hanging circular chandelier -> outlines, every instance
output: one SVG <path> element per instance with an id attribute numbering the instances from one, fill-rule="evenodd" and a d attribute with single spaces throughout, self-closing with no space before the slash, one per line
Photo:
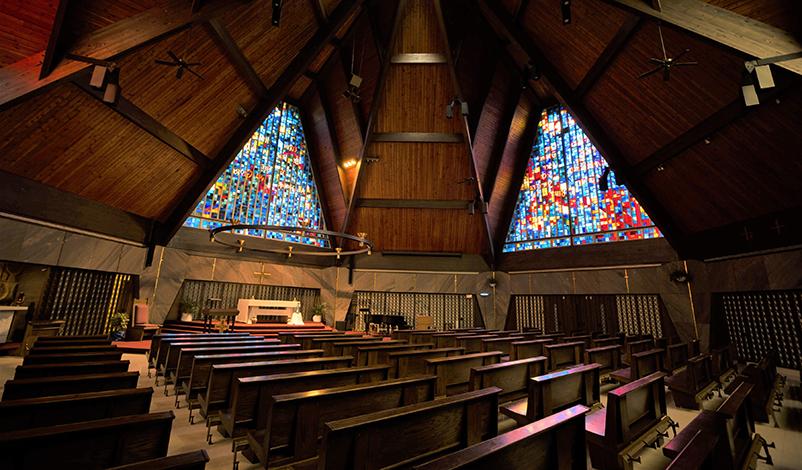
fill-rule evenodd
<path id="1" fill-rule="evenodd" d="M 247 251 L 286 255 L 291 259 L 294 255 L 305 256 L 335 257 L 339 259 L 343 256 L 364 254 L 371 255 L 373 250 L 373 243 L 366 238 L 367 233 L 360 233 L 353 235 L 347 233 L 316 229 L 312 228 L 256 224 L 233 224 L 210 229 L 210 241 L 235 249 L 238 254 Z M 357 243 L 359 248 L 351 250 L 344 250 L 340 247 L 335 247 L 334 251 L 323 250 L 319 251 L 306 249 L 298 249 L 291 244 L 285 249 L 256 248 L 247 246 L 246 239 L 240 238 L 233 242 L 220 239 L 216 236 L 221 233 L 231 233 L 237 230 L 255 230 L 278 233 L 296 237 L 312 238 L 325 241 L 327 237 L 339 238 Z"/>

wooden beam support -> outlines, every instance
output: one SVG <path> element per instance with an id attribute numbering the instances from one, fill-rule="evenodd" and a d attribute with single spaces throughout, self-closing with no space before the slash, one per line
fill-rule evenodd
<path id="1" fill-rule="evenodd" d="M 248 85 L 251 89 L 258 97 L 263 98 L 267 96 L 268 90 L 264 83 L 235 41 L 221 23 L 216 19 L 211 19 L 203 24 L 209 33 L 224 53 L 239 75 Z"/>
<path id="2" fill-rule="evenodd" d="M 574 99 L 580 101 L 607 69 L 609 65 L 623 48 L 632 36 L 639 28 L 643 19 L 639 16 L 634 16 L 625 21 L 583 78 L 577 87 L 574 91 Z"/>
<path id="3" fill-rule="evenodd" d="M 802 51 L 802 43 L 791 33 L 700 0 L 672 0 L 663 2 L 659 10 L 643 0 L 604 0 L 611 4 L 647 15 L 683 29 L 756 58 L 761 59 Z M 802 58 L 775 64 L 802 76 Z"/>
<path id="4" fill-rule="evenodd" d="M 393 208 L 416 209 L 434 209 L 457 210 L 469 210 L 475 201 L 459 200 L 424 200 L 402 199 L 380 199 L 360 198 L 357 202 L 357 206 L 361 208 Z"/>
<path id="5" fill-rule="evenodd" d="M 483 192 L 481 181 L 477 169 L 476 157 L 474 153 L 471 137 L 471 130 L 468 117 L 460 113 L 459 116 L 461 120 L 463 132 L 466 140 L 467 152 L 471 174 L 474 179 L 474 188 L 477 201 L 487 202 Z M 436 14 L 442 37 L 446 45 L 446 54 L 448 61 L 448 66 L 453 85 L 454 95 L 461 98 L 463 97 L 451 53 L 452 49 L 449 43 L 449 39 L 442 8 L 441 0 L 435 0 L 434 3 Z M 494 269 L 496 256 L 495 251 L 494 235 L 491 230 L 486 211 L 482 211 L 481 215 L 487 239 L 487 245 L 488 249 L 487 258 L 491 265 L 491 269 Z"/>
<path id="6" fill-rule="evenodd" d="M 528 36 L 498 4 L 484 0 L 479 0 L 479 6 L 484 17 L 511 41 L 517 44 L 543 72 L 543 74 L 552 85 L 558 98 L 568 109 L 582 126 L 587 136 L 626 185 L 672 245 L 682 257 L 687 251 L 682 233 L 678 230 L 669 214 L 658 202 L 642 182 L 638 179 L 615 143 L 610 139 L 590 112 L 585 108 L 583 104 L 575 99 L 573 91 L 554 66 Z"/>
<path id="7" fill-rule="evenodd" d="M 448 64 L 446 54 L 434 53 L 400 53 L 392 56 L 390 61 L 394 64 Z"/>
<path id="8" fill-rule="evenodd" d="M 390 132 L 386 133 L 372 133 L 372 142 L 393 142 L 416 143 L 461 143 L 465 141 L 463 133 L 444 133 L 422 132 Z"/>
<path id="9" fill-rule="evenodd" d="M 165 224 L 165 230 L 157 236 L 159 243 L 166 245 L 183 224 L 185 219 L 190 215 L 211 184 L 215 182 L 267 116 L 284 97 L 298 78 L 302 76 L 328 42 L 362 4 L 364 0 L 342 0 L 330 17 L 330 21 L 316 32 L 305 45 L 271 87 L 267 96 L 258 100 L 251 112 L 234 132 L 199 178 L 174 209 Z"/>
<path id="10" fill-rule="evenodd" d="M 20 176 L 0 171 L 0 213 L 55 225 L 74 228 L 88 235 L 98 234 L 130 241 L 138 244 L 147 245 L 151 243 L 151 234 L 156 222 L 137 215 L 66 192 Z"/>
<path id="11" fill-rule="evenodd" d="M 63 51 L 64 44 L 62 44 L 63 39 L 62 34 L 62 28 L 68 7 L 69 0 L 59 0 L 54 20 L 46 49 L 45 50 L 38 79 L 42 79 L 49 75 L 57 63 Z"/>
<path id="12" fill-rule="evenodd" d="M 315 81 L 313 85 L 320 101 L 326 123 L 326 129 L 332 144 L 333 155 L 337 168 L 343 199 L 346 205 L 349 203 L 351 196 L 348 191 L 346 175 L 341 165 L 342 161 L 342 155 L 333 122 L 331 111 L 325 90 L 319 81 Z"/>
<path id="13" fill-rule="evenodd" d="M 483 181 L 484 194 L 489 202 L 492 198 L 493 192 L 495 188 L 496 180 L 502 161 L 505 151 L 506 144 L 509 139 L 510 132 L 510 128 L 523 93 L 523 90 L 514 83 L 508 85 L 515 88 L 509 95 L 503 105 L 502 113 L 498 121 L 498 127 L 492 147 L 491 154 L 488 159 L 487 172 Z"/>
<path id="14" fill-rule="evenodd" d="M 355 202 L 359 197 L 359 192 L 360 188 L 359 184 L 366 165 L 364 159 L 369 145 L 372 140 L 373 129 L 374 129 L 378 112 L 381 106 L 383 93 L 390 64 L 389 60 L 383 60 L 375 89 L 368 120 L 365 126 L 365 132 L 363 142 L 358 159 L 356 171 L 357 173 L 352 187 L 351 198 L 349 202 L 343 227 L 346 232 L 349 228 L 356 206 Z M 408 0 L 399 0 L 398 3 L 392 29 L 387 47 L 388 51 L 392 50 Z M 339 245 L 342 247 L 342 240 Z"/>

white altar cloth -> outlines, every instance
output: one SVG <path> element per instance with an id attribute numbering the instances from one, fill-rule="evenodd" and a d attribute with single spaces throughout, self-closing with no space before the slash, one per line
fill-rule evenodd
<path id="1" fill-rule="evenodd" d="M 237 321 L 248 323 L 253 323 L 258 315 L 284 316 L 289 319 L 295 310 L 300 308 L 300 301 L 294 301 L 267 300 L 253 299 L 239 299 L 237 308 L 239 312 L 237 317 Z"/>

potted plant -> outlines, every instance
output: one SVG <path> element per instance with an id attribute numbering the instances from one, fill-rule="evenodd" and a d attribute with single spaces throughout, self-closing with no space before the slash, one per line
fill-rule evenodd
<path id="1" fill-rule="evenodd" d="M 327 313 L 329 307 L 328 307 L 327 303 L 323 302 L 325 303 L 320 303 L 314 306 L 311 311 L 312 313 L 312 321 L 319 322 L 323 322 L 325 318 L 325 314 Z"/>
<path id="2" fill-rule="evenodd" d="M 125 339 L 125 331 L 128 325 L 129 319 L 129 314 L 122 312 L 114 312 L 110 317 L 110 335 L 112 340 L 117 341 L 121 341 Z"/>
<path id="3" fill-rule="evenodd" d="M 197 302 L 190 300 L 185 300 L 180 304 L 181 310 L 181 321 L 192 321 L 194 316 L 199 312 L 199 306 Z"/>

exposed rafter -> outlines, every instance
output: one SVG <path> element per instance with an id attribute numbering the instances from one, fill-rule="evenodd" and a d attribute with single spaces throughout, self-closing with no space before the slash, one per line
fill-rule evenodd
<path id="1" fill-rule="evenodd" d="M 479 5 L 484 17 L 511 41 L 517 44 L 541 70 L 553 87 L 558 98 L 571 112 L 581 125 L 591 141 L 602 154 L 619 177 L 624 180 L 627 186 L 661 230 L 665 236 L 682 257 L 687 252 L 684 238 L 665 209 L 658 202 L 644 184 L 637 178 L 618 147 L 606 134 L 593 116 L 575 96 L 573 91 L 553 65 L 525 32 L 515 23 L 513 18 L 497 3 L 479 0 Z"/>
<path id="2" fill-rule="evenodd" d="M 503 105 L 497 126 L 497 130 L 489 158 L 485 177 L 483 182 L 484 194 L 489 202 L 492 198 L 499 169 L 501 165 L 506 144 L 508 140 L 510 128 L 523 92 L 524 91 L 513 82 L 507 85 L 514 88 L 508 95 Z"/>
<path id="3" fill-rule="evenodd" d="M 574 93 L 576 100 L 581 100 L 586 93 L 591 89 L 596 82 L 605 72 L 609 65 L 623 48 L 632 36 L 638 29 L 641 24 L 641 16 L 634 16 L 627 19 L 593 64 L 575 90 Z"/>
<path id="4" fill-rule="evenodd" d="M 263 98 L 267 96 L 268 90 L 264 83 L 235 41 L 226 29 L 218 20 L 213 18 L 208 21 L 204 24 L 207 30 L 216 43 L 222 50 L 239 75 L 258 97 Z"/>
<path id="5" fill-rule="evenodd" d="M 39 75 L 39 80 L 50 74 L 57 61 L 59 56 L 63 51 L 64 44 L 63 43 L 62 28 L 68 7 L 69 0 L 59 0 L 53 24 L 51 28 L 49 39 L 44 54 Z"/>
<path id="6" fill-rule="evenodd" d="M 364 0 L 343 0 L 332 13 L 328 23 L 320 28 L 299 52 L 270 89 L 267 96 L 258 100 L 255 106 L 214 158 L 211 164 L 203 173 L 174 209 L 165 224 L 166 228 L 157 239 L 160 244 L 166 244 L 180 228 L 196 206 L 211 184 L 218 179 L 220 175 L 236 156 L 242 147 L 261 124 L 266 116 L 285 96 L 297 79 L 302 76 L 325 46 L 337 32 L 362 4 Z"/>
<path id="7" fill-rule="evenodd" d="M 394 208 L 417 209 L 433 209 L 456 210 L 468 210 L 473 205 L 473 201 L 463 200 L 433 200 L 403 199 L 384 199 L 360 198 L 357 202 L 357 207 L 372 208 Z"/>

